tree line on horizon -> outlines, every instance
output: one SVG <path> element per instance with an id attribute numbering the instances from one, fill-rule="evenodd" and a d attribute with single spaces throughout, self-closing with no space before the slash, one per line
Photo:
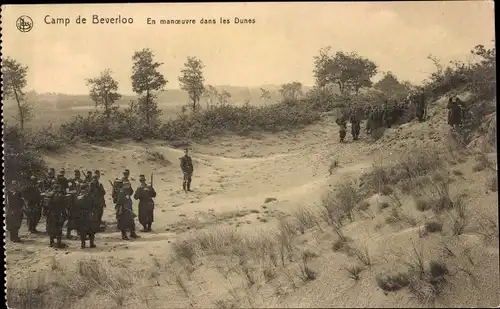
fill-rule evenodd
<path id="1" fill-rule="evenodd" d="M 334 55 L 329 54 L 331 47 L 321 49 L 318 56 L 314 57 L 314 74 L 317 88 L 323 88 L 333 84 L 337 86 L 341 94 L 345 95 L 351 92 L 359 93 L 359 89 L 373 87 L 372 79 L 377 73 L 377 66 L 374 62 L 355 53 L 338 52 Z M 169 81 L 157 70 L 163 63 L 155 61 L 155 55 L 151 49 L 145 48 L 134 53 L 132 57 L 133 65 L 131 78 L 132 88 L 138 99 L 129 103 L 128 108 L 130 113 L 137 113 L 148 125 L 152 125 L 162 113 L 158 106 L 158 93 L 164 89 Z M 205 79 L 203 74 L 204 64 L 199 58 L 189 56 L 182 69 L 178 78 L 181 90 L 187 93 L 190 101 L 189 108 L 193 112 L 201 108 L 200 102 L 203 97 L 206 102 L 206 108 L 215 105 L 223 105 L 228 104 L 231 97 L 231 92 L 209 85 L 205 85 Z M 16 119 L 23 130 L 26 123 L 34 117 L 32 104 L 27 99 L 25 88 L 27 84 L 27 75 L 28 67 L 10 57 L 6 57 L 2 66 L 2 73 L 4 81 L 4 99 L 10 98 L 16 102 L 17 110 Z M 97 108 L 102 108 L 105 118 L 110 118 L 113 112 L 118 108 L 117 103 L 122 97 L 118 90 L 120 84 L 113 78 L 111 69 L 104 69 L 99 76 L 85 79 L 86 84 L 89 88 L 89 97 Z M 381 80 L 375 84 L 374 89 L 386 92 L 405 92 L 412 86 L 407 82 L 400 82 L 393 73 L 387 72 Z M 299 81 L 282 84 L 278 92 L 284 101 L 293 101 L 304 97 L 303 86 Z M 260 99 L 269 104 L 272 98 L 271 91 L 260 87 Z"/>

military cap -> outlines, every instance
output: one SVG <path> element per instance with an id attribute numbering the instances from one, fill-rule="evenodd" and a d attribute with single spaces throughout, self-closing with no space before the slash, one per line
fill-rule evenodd
<path id="1" fill-rule="evenodd" d="M 74 172 L 75 173 L 80 173 L 80 170 L 79 169 L 75 169 Z"/>
<path id="2" fill-rule="evenodd" d="M 99 170 L 95 170 L 94 173 L 95 174 L 99 175 L 100 173 L 100 171 Z"/>
<path id="3" fill-rule="evenodd" d="M 145 181 L 146 180 L 145 175 L 141 174 L 139 177 L 139 181 Z"/>

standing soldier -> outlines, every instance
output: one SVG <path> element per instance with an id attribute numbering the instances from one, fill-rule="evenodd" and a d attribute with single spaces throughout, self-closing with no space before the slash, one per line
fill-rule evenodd
<path id="1" fill-rule="evenodd" d="M 81 189 L 76 199 L 75 206 L 76 211 L 77 215 L 76 223 L 76 227 L 80 237 L 81 244 L 81 248 L 85 250 L 86 244 L 86 239 L 88 236 L 90 244 L 90 248 L 95 248 L 95 235 L 99 228 L 99 221 L 98 214 L 94 206 L 95 206 L 89 193 L 89 189 L 90 187 L 88 183 L 83 183 Z"/>
<path id="2" fill-rule="evenodd" d="M 134 193 L 131 187 L 130 182 L 124 181 L 121 185 L 118 192 L 116 209 L 116 213 L 118 228 L 121 232 L 123 241 L 129 239 L 126 232 L 130 230 L 130 237 L 135 238 L 139 238 L 135 231 L 135 225 L 134 218 L 137 216 L 133 212 L 132 201 L 130 196 Z"/>
<path id="3" fill-rule="evenodd" d="M 50 247 L 64 248 L 67 245 L 62 243 L 63 226 L 66 219 L 67 204 L 66 200 L 65 195 L 61 187 L 60 183 L 56 182 L 53 186 L 53 191 L 48 193 L 49 203 L 47 219 L 47 230 L 50 240 Z M 57 243 L 54 243 L 54 240 L 57 240 Z"/>
<path id="4" fill-rule="evenodd" d="M 72 239 L 71 231 L 77 230 L 77 225 L 78 213 L 76 207 L 76 200 L 78 193 L 80 189 L 79 186 L 72 182 L 68 182 L 68 191 L 65 195 L 66 204 L 67 208 L 66 211 L 67 215 L 66 232 L 66 239 Z"/>
<path id="5" fill-rule="evenodd" d="M 156 197 L 156 193 L 152 185 L 148 186 L 144 175 L 139 176 L 140 185 L 137 189 L 134 195 L 134 200 L 139 200 L 138 211 L 139 222 L 143 225 L 143 232 L 151 232 L 151 226 L 153 221 L 154 215 L 154 203 L 153 198 Z"/>
<path id="6" fill-rule="evenodd" d="M 353 139 L 354 140 L 358 140 L 358 139 L 360 132 L 360 115 L 359 117 L 357 108 L 354 108 L 351 113 L 350 117 L 351 127 L 351 132 Z"/>
<path id="7" fill-rule="evenodd" d="M 336 122 L 339 126 L 340 128 L 339 134 L 341 144 L 342 142 L 343 144 L 346 134 L 347 127 L 346 120 L 342 114 L 339 118 L 337 118 Z"/>
<path id="8" fill-rule="evenodd" d="M 23 216 L 23 211 L 24 201 L 20 192 L 17 181 L 12 181 L 10 188 L 7 188 L 6 193 L 6 229 L 9 233 L 10 240 L 13 242 L 22 242 L 18 234 L 22 224 Z"/>
<path id="9" fill-rule="evenodd" d="M 28 227 L 29 232 L 34 233 L 38 233 L 36 227 L 41 218 L 41 193 L 39 190 L 37 180 L 35 176 L 31 176 L 29 184 L 25 188 L 22 194 L 26 204 L 26 211 Z"/>
<path id="10" fill-rule="evenodd" d="M 106 205 L 105 204 L 105 196 L 106 192 L 103 185 L 99 181 L 100 174 L 98 170 L 96 170 L 94 176 L 93 175 L 93 180 L 90 184 L 89 193 L 92 200 L 94 206 L 93 207 L 96 211 L 100 226 L 103 222 L 102 221 L 103 211 Z"/>
<path id="11" fill-rule="evenodd" d="M 190 189 L 192 176 L 194 170 L 192 160 L 188 153 L 189 151 L 186 147 L 185 151 L 185 155 L 184 156 L 180 158 L 180 166 L 183 173 L 183 190 L 186 192 L 191 191 L 191 187 Z"/>
<path id="12" fill-rule="evenodd" d="M 423 88 L 419 88 L 418 92 L 415 96 L 415 101 L 417 113 L 417 117 L 419 121 L 419 122 L 423 122 L 426 120 L 427 116 L 427 109 L 426 100 Z"/>

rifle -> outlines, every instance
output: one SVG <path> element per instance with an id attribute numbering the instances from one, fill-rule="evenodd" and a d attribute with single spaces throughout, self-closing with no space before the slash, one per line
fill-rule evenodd
<path id="1" fill-rule="evenodd" d="M 150 186 L 153 187 L 153 173 L 152 171 L 150 178 Z"/>

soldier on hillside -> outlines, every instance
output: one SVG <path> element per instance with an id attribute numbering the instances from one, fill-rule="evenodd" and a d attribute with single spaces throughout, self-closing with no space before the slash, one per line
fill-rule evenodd
<path id="1" fill-rule="evenodd" d="M 183 190 L 186 192 L 191 191 L 191 185 L 192 175 L 194 170 L 192 160 L 190 156 L 189 155 L 189 151 L 186 147 L 184 156 L 180 158 L 180 166 L 183 173 Z"/>
<path id="2" fill-rule="evenodd" d="M 85 250 L 86 244 L 86 240 L 88 236 L 90 244 L 90 248 L 95 248 L 95 235 L 99 229 L 99 219 L 97 209 L 94 207 L 95 205 L 89 192 L 90 187 L 88 183 L 82 184 L 80 192 L 76 198 L 75 207 L 75 212 L 77 213 L 76 220 L 76 227 L 80 237 L 81 244 L 81 248 Z"/>
<path id="3" fill-rule="evenodd" d="M 351 126 L 351 135 L 352 133 L 353 140 L 358 140 L 358 139 L 360 132 L 360 122 L 361 122 L 358 110 L 355 107 L 351 112 L 350 118 Z"/>
<path id="4" fill-rule="evenodd" d="M 419 92 L 415 95 L 414 99 L 414 103 L 416 106 L 416 112 L 419 122 L 423 122 L 426 120 L 427 116 L 427 107 L 425 95 L 423 88 L 419 88 Z"/>
<path id="5" fill-rule="evenodd" d="M 67 211 L 67 200 L 65 195 L 61 187 L 60 183 L 55 182 L 53 186 L 53 190 L 47 194 L 48 199 L 49 199 L 48 203 L 47 226 L 47 230 L 49 237 L 50 241 L 49 245 L 52 247 L 62 248 L 66 247 L 66 244 L 62 243 L 62 238 L 63 226 L 66 219 Z M 53 242 L 57 239 L 57 243 Z"/>
<path id="6" fill-rule="evenodd" d="M 26 207 L 26 211 L 28 227 L 29 232 L 34 233 L 38 233 L 36 227 L 41 218 L 41 200 L 42 202 L 41 194 L 37 180 L 35 176 L 31 176 L 29 184 L 25 187 L 22 193 L 22 197 L 24 198 Z"/>
<path id="7" fill-rule="evenodd" d="M 120 187 L 117 195 L 116 214 L 118 228 L 121 232 L 123 240 L 128 240 L 127 231 L 130 231 L 130 237 L 135 238 L 139 237 L 135 231 L 135 224 L 134 220 L 136 216 L 133 210 L 131 196 L 133 192 L 129 181 L 123 181 Z"/>
<path id="8" fill-rule="evenodd" d="M 138 211 L 139 222 L 143 225 L 143 232 L 151 232 L 151 227 L 154 217 L 154 203 L 153 198 L 156 197 L 156 192 L 152 186 L 152 184 L 148 186 L 144 175 L 140 175 L 139 179 L 140 185 L 137 189 L 134 195 L 134 200 L 139 200 Z"/>
<path id="9" fill-rule="evenodd" d="M 9 233 L 9 237 L 12 242 L 22 242 L 18 234 L 22 224 L 23 216 L 23 211 L 24 201 L 21 193 L 18 187 L 17 181 L 12 181 L 11 185 L 7 188 L 6 193 L 6 229 Z"/>

